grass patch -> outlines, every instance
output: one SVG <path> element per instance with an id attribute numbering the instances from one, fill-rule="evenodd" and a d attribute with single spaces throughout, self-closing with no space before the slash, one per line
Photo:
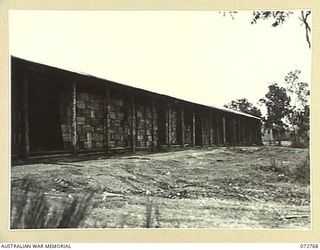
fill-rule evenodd
<path id="1" fill-rule="evenodd" d="M 145 223 L 145 227 L 148 228 L 160 228 L 160 212 L 158 203 L 153 201 L 153 200 L 148 196 L 146 200 L 146 204 Z"/>
<path id="2" fill-rule="evenodd" d="M 309 154 L 307 154 L 302 160 L 298 161 L 293 171 L 294 177 L 294 179 L 300 183 L 305 184 L 310 184 L 310 161 Z"/>
<path id="3" fill-rule="evenodd" d="M 83 196 L 78 196 L 70 198 L 67 196 L 62 198 L 59 206 L 51 204 L 51 203 L 45 193 L 41 192 L 35 192 L 30 191 L 30 185 L 28 181 L 24 181 L 24 190 L 21 192 L 13 191 L 11 195 L 11 217 L 10 219 L 11 229 L 29 229 L 52 228 L 75 228 L 79 227 L 93 207 L 93 193 Z"/>

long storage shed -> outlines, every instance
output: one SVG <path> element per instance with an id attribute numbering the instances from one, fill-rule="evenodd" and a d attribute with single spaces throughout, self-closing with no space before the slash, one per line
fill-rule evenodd
<path id="1" fill-rule="evenodd" d="M 69 71 L 29 61 L 15 57 L 11 57 L 11 152 L 13 158 L 26 160 L 34 156 L 67 153 L 76 154 L 94 152 L 104 152 L 111 155 L 114 151 L 129 151 L 146 150 L 155 151 L 168 150 L 173 147 L 218 146 L 261 145 L 261 123 L 260 118 L 240 112 L 227 109 L 208 106 L 132 87 L 92 76 Z"/>

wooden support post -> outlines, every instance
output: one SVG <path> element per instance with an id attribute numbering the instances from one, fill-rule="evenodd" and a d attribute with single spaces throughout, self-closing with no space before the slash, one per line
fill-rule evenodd
<path id="1" fill-rule="evenodd" d="M 202 114 L 200 120 L 201 121 L 200 126 L 201 124 L 201 145 L 202 147 L 206 144 L 204 142 L 205 140 L 204 125 L 205 118 L 204 118 Z"/>
<path id="2" fill-rule="evenodd" d="M 253 128 L 253 142 L 256 146 L 257 144 L 257 127 L 255 122 L 254 121 Z"/>
<path id="3" fill-rule="evenodd" d="M 246 145 L 246 141 L 245 128 L 245 120 L 246 119 L 242 118 L 241 123 L 242 124 L 241 128 L 242 140 L 242 144 Z"/>
<path id="4" fill-rule="evenodd" d="M 162 144 L 167 145 L 168 143 L 168 111 L 166 106 L 165 108 L 165 134 L 164 143 Z"/>
<path id="5" fill-rule="evenodd" d="M 212 147 L 213 136 L 212 125 L 212 113 L 213 112 L 209 111 L 209 117 L 208 115 L 209 119 L 209 146 Z"/>
<path id="6" fill-rule="evenodd" d="M 130 123 L 131 133 L 131 150 L 134 154 L 135 153 L 136 147 L 136 115 L 135 99 L 133 95 L 131 98 L 131 119 Z"/>
<path id="7" fill-rule="evenodd" d="M 195 144 L 195 138 L 196 134 L 195 136 L 196 131 L 195 130 L 195 113 L 193 109 L 192 112 L 192 145 L 194 148 Z"/>
<path id="8" fill-rule="evenodd" d="M 237 137 L 238 139 L 237 142 L 239 146 L 241 143 L 241 131 L 240 133 L 241 129 L 241 122 L 240 117 L 237 122 Z"/>
<path id="9" fill-rule="evenodd" d="M 147 147 L 148 138 L 147 129 L 148 131 L 147 124 L 147 104 L 144 109 L 144 115 L 143 113 L 144 121 L 144 137 L 145 147 Z"/>
<path id="10" fill-rule="evenodd" d="M 220 115 L 217 114 L 216 117 L 216 127 L 217 141 L 217 145 L 219 146 L 221 142 L 220 139 Z"/>
<path id="11" fill-rule="evenodd" d="M 260 142 L 259 135 L 261 131 L 260 132 L 260 127 L 258 122 L 256 122 L 255 126 L 256 132 L 255 133 L 256 137 L 255 135 L 256 139 L 256 144 L 259 145 L 260 145 Z"/>
<path id="12" fill-rule="evenodd" d="M 154 101 L 152 98 L 151 109 L 151 129 L 152 145 L 152 149 L 154 152 L 155 148 L 155 134 L 154 136 L 155 130 L 155 108 Z"/>
<path id="13" fill-rule="evenodd" d="M 109 128 L 110 127 L 109 120 L 109 103 L 110 101 L 109 90 L 106 86 L 105 93 L 105 99 L 104 97 L 105 103 L 105 132 L 106 142 L 105 149 L 107 154 L 109 154 L 110 141 Z"/>
<path id="14" fill-rule="evenodd" d="M 241 145 L 241 119 L 239 116 L 238 123 L 238 144 Z"/>
<path id="15" fill-rule="evenodd" d="M 252 143 L 252 125 L 250 120 L 248 120 L 248 124 L 249 138 L 249 144 L 251 147 Z"/>
<path id="16" fill-rule="evenodd" d="M 252 144 L 253 146 L 256 142 L 256 132 L 255 134 L 256 131 L 255 124 L 252 120 L 251 123 L 251 128 L 252 134 L 251 132 L 252 138 Z"/>
<path id="17" fill-rule="evenodd" d="M 226 145 L 226 120 L 224 115 L 223 114 L 222 121 L 222 125 L 223 139 L 223 145 Z"/>
<path id="18" fill-rule="evenodd" d="M 255 141 L 256 145 L 261 145 L 260 142 L 259 136 L 260 132 L 260 127 L 258 121 L 256 121 L 255 124 Z"/>
<path id="19" fill-rule="evenodd" d="M 216 127 L 215 120 L 216 118 L 213 112 L 211 110 L 210 114 L 211 113 L 210 117 L 211 115 L 211 144 L 212 146 L 216 145 Z"/>
<path id="20" fill-rule="evenodd" d="M 135 149 L 139 143 L 140 145 L 139 140 L 139 134 L 140 136 L 139 129 L 139 124 L 141 121 L 142 120 L 138 119 L 138 110 L 139 110 L 136 99 L 135 97 L 135 110 L 134 114 L 135 124 Z"/>
<path id="21" fill-rule="evenodd" d="M 237 122 L 234 117 L 233 117 L 231 121 L 232 121 L 232 128 L 233 130 L 232 135 L 233 133 L 232 139 L 233 137 L 232 141 L 232 145 L 236 145 L 237 143 L 237 132 L 236 134 L 237 128 Z"/>
<path id="22" fill-rule="evenodd" d="M 251 124 L 252 136 L 252 145 L 256 144 L 256 127 L 254 121 L 251 121 L 252 125 Z"/>
<path id="23" fill-rule="evenodd" d="M 240 132 L 240 119 L 237 119 L 236 128 L 236 139 L 237 145 L 240 145 L 240 135 L 241 137 Z"/>
<path id="24" fill-rule="evenodd" d="M 167 143 L 169 149 L 171 145 L 171 111 L 170 104 L 168 104 L 167 107 Z"/>
<path id="25" fill-rule="evenodd" d="M 77 153 L 77 115 L 77 85 L 75 81 L 73 81 L 72 86 L 72 151 L 73 155 L 76 155 Z"/>
<path id="26" fill-rule="evenodd" d="M 29 88 L 29 84 L 28 80 L 27 75 L 25 75 L 24 80 L 22 94 L 22 122 L 23 120 L 22 133 L 23 141 L 24 141 L 22 153 L 23 157 L 24 160 L 27 161 L 29 160 L 30 153 L 29 130 L 29 105 L 28 96 Z"/>
<path id="27" fill-rule="evenodd" d="M 263 145 L 261 133 L 261 122 L 260 119 L 257 123 L 258 131 L 257 130 L 258 134 L 257 137 L 258 135 L 258 145 L 262 146 Z"/>
<path id="28" fill-rule="evenodd" d="M 181 115 L 181 147 L 184 148 L 185 140 L 185 129 L 184 116 L 184 112 L 183 107 L 182 105 L 180 113 Z"/>
<path id="29" fill-rule="evenodd" d="M 248 145 L 249 144 L 248 139 L 248 132 L 247 125 L 247 121 L 244 117 L 243 124 L 244 137 L 245 145 Z"/>

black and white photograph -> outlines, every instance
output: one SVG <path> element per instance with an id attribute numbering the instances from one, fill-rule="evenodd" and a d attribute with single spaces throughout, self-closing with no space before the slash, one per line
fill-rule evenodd
<path id="1" fill-rule="evenodd" d="M 308 9 L 195 11 L 175 10 L 106 11 L 102 10 L 10 10 L 8 16 L 9 47 L 10 131 L 10 230 L 49 229 L 197 229 L 240 230 L 275 229 L 312 230 L 312 208 L 310 160 L 310 113 L 312 46 L 312 11 Z"/>

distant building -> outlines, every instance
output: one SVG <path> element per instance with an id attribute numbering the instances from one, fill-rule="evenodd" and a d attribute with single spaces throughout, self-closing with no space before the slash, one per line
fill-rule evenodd
<path id="1" fill-rule="evenodd" d="M 274 124 L 272 129 L 264 126 L 262 126 L 262 139 L 264 143 L 270 144 L 281 143 L 281 141 L 290 141 L 290 132 L 283 127 L 278 125 L 276 125 Z"/>
<path id="2" fill-rule="evenodd" d="M 43 155 L 56 154 L 78 154 L 94 152 L 104 152 L 111 155 L 114 151 L 124 151 L 149 150 L 155 151 L 179 147 L 238 145 L 262 145 L 260 122 L 259 118 L 243 113 L 227 109 L 207 106 L 168 96 L 155 93 L 87 75 L 72 72 L 20 59 L 15 57 L 11 57 L 11 152 L 14 159 L 27 159 Z M 220 92 L 218 88 L 216 93 L 212 93 L 212 98 Z"/>

